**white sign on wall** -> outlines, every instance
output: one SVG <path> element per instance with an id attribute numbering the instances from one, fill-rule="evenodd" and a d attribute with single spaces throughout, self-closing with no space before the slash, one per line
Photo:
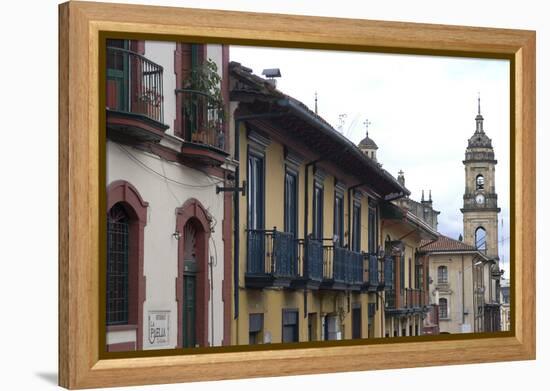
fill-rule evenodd
<path id="1" fill-rule="evenodd" d="M 148 311 L 148 338 L 149 344 L 156 346 L 164 346 L 169 344 L 169 325 L 170 311 Z"/>

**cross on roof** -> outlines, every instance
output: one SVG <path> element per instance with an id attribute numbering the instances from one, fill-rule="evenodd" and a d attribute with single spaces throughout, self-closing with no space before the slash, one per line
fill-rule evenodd
<path id="1" fill-rule="evenodd" d="M 368 119 L 364 119 L 366 120 L 362 123 L 364 124 L 366 129 L 366 134 L 368 138 L 368 133 L 369 125 L 373 124 L 371 123 L 372 122 L 368 120 Z"/>

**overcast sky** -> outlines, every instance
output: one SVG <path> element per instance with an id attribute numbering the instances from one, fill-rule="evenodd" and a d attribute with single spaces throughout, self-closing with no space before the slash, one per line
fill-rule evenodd
<path id="1" fill-rule="evenodd" d="M 440 210 L 438 231 L 455 239 L 462 233 L 462 197 L 464 193 L 464 169 L 463 160 L 468 138 L 474 133 L 478 91 L 481 96 L 481 112 L 484 118 L 484 129 L 492 141 L 498 163 L 496 167 L 496 186 L 501 212 L 499 216 L 499 252 L 502 266 L 509 274 L 509 62 L 504 60 L 468 59 L 441 57 L 270 48 L 231 46 L 230 58 L 250 68 L 259 76 L 264 68 L 280 68 L 282 75 L 276 88 L 301 101 L 313 110 L 315 91 L 318 95 L 318 114 L 338 129 L 340 114 L 346 114 L 343 134 L 357 144 L 365 135 L 364 119 L 370 120 L 369 135 L 378 145 L 377 159 L 394 177 L 401 168 L 405 172 L 406 186 L 411 192 L 411 197 L 419 202 L 423 188 L 427 196 L 431 188 L 435 209 Z"/>

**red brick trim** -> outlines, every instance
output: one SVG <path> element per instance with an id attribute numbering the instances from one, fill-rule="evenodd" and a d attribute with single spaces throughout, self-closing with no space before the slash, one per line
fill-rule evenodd
<path id="1" fill-rule="evenodd" d="M 143 342 L 143 304 L 145 300 L 145 295 L 146 283 L 144 273 L 144 228 L 147 222 L 147 211 L 148 203 L 144 201 L 135 187 L 128 182 L 123 180 L 117 180 L 107 186 L 107 210 L 109 210 L 117 203 L 121 203 L 131 219 L 129 231 L 131 237 L 138 238 L 130 243 L 129 254 L 129 296 L 130 300 L 129 305 L 129 325 L 136 327 L 136 339 L 135 348 L 141 351 Z"/>
<path id="2" fill-rule="evenodd" d="M 141 118 L 135 115 L 131 117 L 123 113 L 115 111 L 107 111 L 107 126 L 113 126 L 135 128 L 147 131 L 154 134 L 160 139 L 164 136 L 165 127 L 160 124 L 160 126 L 154 126 L 146 122 Z M 154 121 L 149 120 L 150 123 Z"/>
<path id="3" fill-rule="evenodd" d="M 121 342 L 123 343 L 119 343 L 109 344 L 107 346 L 107 351 L 110 352 L 121 352 L 132 351 L 136 350 L 136 344 L 133 342 Z"/>
<path id="4" fill-rule="evenodd" d="M 189 221 L 194 224 L 196 231 L 196 245 L 197 268 L 196 325 L 196 336 L 197 344 L 202 347 L 208 346 L 208 307 L 209 295 L 208 272 L 208 253 L 210 234 L 210 219 L 206 210 L 198 200 L 191 198 L 186 201 L 181 208 L 176 208 L 176 229 L 182 236 L 185 226 Z M 184 259 L 184 239 L 183 235 L 178 242 L 178 272 L 176 280 L 176 295 L 178 318 L 178 336 L 177 345 L 179 348 L 183 347 L 183 314 L 182 309 L 184 301 L 183 283 Z"/>
<path id="5" fill-rule="evenodd" d="M 107 326 L 107 331 L 109 332 L 114 331 L 112 332 L 121 331 L 126 331 L 135 330 L 137 329 L 137 325 L 135 324 L 128 324 L 126 325 L 113 325 Z"/>
<path id="6" fill-rule="evenodd" d="M 144 55 L 145 53 L 145 41 L 141 40 L 131 40 L 130 43 L 130 50 L 141 55 Z"/>

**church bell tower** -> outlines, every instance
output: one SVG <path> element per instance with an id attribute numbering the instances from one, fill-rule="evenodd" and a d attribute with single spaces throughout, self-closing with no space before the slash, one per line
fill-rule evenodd
<path id="1" fill-rule="evenodd" d="M 498 214 L 500 210 L 497 203 L 497 196 L 495 188 L 495 167 L 497 163 L 491 141 L 483 129 L 483 118 L 480 108 L 480 99 L 478 96 L 478 113 L 475 118 L 476 124 L 476 129 L 473 136 L 469 138 L 464 160 L 465 172 L 465 190 L 463 198 L 463 207 L 461 211 L 463 215 L 464 239 L 465 243 L 472 245 L 491 258 L 498 259 Z"/>

